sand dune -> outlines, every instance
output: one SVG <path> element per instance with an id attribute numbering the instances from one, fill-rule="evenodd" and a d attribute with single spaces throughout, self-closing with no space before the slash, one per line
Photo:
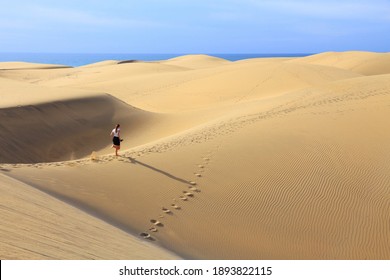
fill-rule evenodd
<path id="1" fill-rule="evenodd" d="M 181 56 L 163 61 L 161 62 L 168 65 L 174 65 L 184 67 L 186 67 L 190 69 L 198 69 L 205 68 L 214 67 L 222 65 L 230 64 L 231 62 L 227 60 L 220 58 L 210 56 L 206 55 L 183 55 L 185 56 Z"/>
<path id="2" fill-rule="evenodd" d="M 39 194 L 41 201 L 59 199 L 80 217 L 94 223 L 110 223 L 138 237 L 138 242 L 129 241 L 129 245 L 140 258 L 171 258 L 172 255 L 160 255 L 160 249 L 149 251 L 138 246 L 160 245 L 184 258 L 197 259 L 389 259 L 390 197 L 389 133 L 387 128 L 390 111 L 390 74 L 374 75 L 374 65 L 380 65 L 377 54 L 353 53 L 354 58 L 342 64 L 340 58 L 347 59 L 351 54 L 328 53 L 304 58 L 246 60 L 233 63 L 206 56 L 187 56 L 165 61 L 149 63 L 110 64 L 84 68 L 55 70 L 35 70 L 32 79 L 25 70 L 12 70 L 12 74 L 1 72 L 0 87 L 29 92 L 41 92 L 40 99 L 54 91 L 57 95 L 47 98 L 46 102 L 30 100 L 17 107 L 17 102 L 1 101 L 1 138 L 1 168 L 6 184 L 27 184 L 18 186 L 34 191 L 32 186 L 50 195 Z M 46 258 L 39 255 L 39 250 L 28 242 L 23 242 L 23 248 L 32 248 L 33 253 L 11 249 L 20 242 L 19 238 L 0 253 L 6 258 Z M 116 122 L 120 122 L 125 140 L 122 144 L 121 157 L 115 157 L 106 136 Z M 52 137 L 64 157 L 57 160 L 33 138 L 48 140 Z M 99 247 L 93 253 L 96 258 L 123 258 L 122 251 L 112 255 L 112 247 Z M 76 251 L 68 254 L 48 254 L 48 258 L 95 258 L 87 254 L 90 249 Z M 19 130 L 29 132 L 25 142 L 16 140 L 12 154 L 5 147 L 11 145 L 6 135 L 14 135 L 13 139 L 19 139 Z M 12 197 L 10 188 L 6 188 L 7 200 L 16 207 L 21 201 Z M 359 59 L 365 63 L 367 71 L 356 71 Z M 60 248 L 68 248 L 65 241 L 57 240 Z M 66 222 L 63 230 L 71 230 L 73 224 Z M 86 228 L 82 230 L 86 237 L 94 233 Z M 30 230 L 39 236 L 41 229 L 34 227 Z M 18 224 L 32 227 L 28 221 L 23 220 Z M 69 153 L 75 150 L 74 160 L 69 160 Z M 127 237 L 121 231 L 116 240 Z M 11 211 L 2 213 L 11 220 Z M 63 98 L 67 91 L 73 98 Z M 82 210 L 95 216 L 88 216 Z"/>
<path id="3" fill-rule="evenodd" d="M 336 52 L 323 53 L 303 58 L 296 59 L 295 62 L 301 62 L 319 65 L 331 66 L 344 69 L 350 70 L 357 73 L 365 75 L 369 75 L 390 74 L 390 53 L 383 53 L 361 52 L 353 51 L 355 52 L 351 52 L 335 53 Z"/>
<path id="4" fill-rule="evenodd" d="M 85 65 L 78 67 L 81 68 L 86 68 L 101 67 L 113 65 L 116 65 L 121 61 L 117 60 L 105 60 L 107 61 L 102 61 Z"/>
<path id="5" fill-rule="evenodd" d="M 118 65 L 105 67 L 101 72 L 93 75 L 89 73 L 79 74 L 74 78 L 69 78 L 68 74 L 64 77 L 51 78 L 47 80 L 41 79 L 40 84 L 50 86 L 55 85 L 70 86 L 95 91 L 104 91 L 132 105 L 150 111 L 168 113 L 174 113 L 181 111 L 196 110 L 218 106 L 235 104 L 238 102 L 280 94 L 313 85 L 320 84 L 335 80 L 357 77 L 361 75 L 350 71 L 331 67 L 296 63 L 287 63 L 283 60 L 257 60 L 238 63 L 217 63 L 215 67 L 209 67 L 205 69 L 189 69 L 187 66 L 191 57 L 180 57 L 173 66 L 170 61 L 158 63 L 140 63 L 123 66 Z M 199 61 L 197 55 L 194 59 L 196 65 Z M 211 60 L 211 64 L 215 64 L 215 60 Z M 283 84 L 279 78 L 283 76 Z M 149 83 L 152 78 L 153 83 Z M 23 74 L 21 79 L 25 78 Z"/>
<path id="6" fill-rule="evenodd" d="M 37 69 L 35 70 L 42 69 L 51 69 L 68 68 L 72 68 L 69 66 L 64 65 L 48 64 L 33 63 L 21 62 L 0 62 L 0 70 L 22 70 L 27 69 L 32 70 Z"/>
<path id="7" fill-rule="evenodd" d="M 1 243 L 0 258 L 5 259 L 146 259 L 176 259 L 176 256 L 145 242 L 141 242 L 134 237 L 117 228 L 91 216 L 82 211 L 22 183 L 0 174 L 1 204 L 0 214 L 2 218 L 0 236 Z"/>
<path id="8" fill-rule="evenodd" d="M 106 94 L 98 93 L 90 93 L 77 90 L 57 89 L 43 87 L 9 80 L 1 79 L 0 87 L 4 98 L 0 111 L 1 121 L 0 144 L 7 149 L 2 150 L 1 157 L 2 162 L 17 163 L 31 163 L 67 160 L 80 158 L 90 155 L 92 151 L 103 149 L 108 146 L 109 132 L 113 122 L 123 122 L 125 128 L 145 125 L 153 120 L 153 115 L 139 109 L 130 106 Z"/>
<path id="9" fill-rule="evenodd" d="M 2 146 L 7 147 L 2 153 L 1 157 L 3 161 L 11 163 L 32 163 L 68 160 L 80 158 L 90 155 L 92 151 L 96 151 L 106 147 L 110 139 L 109 133 L 113 122 L 120 122 L 125 123 L 124 127 L 129 128 L 136 123 L 140 124 L 150 122 L 151 116 L 141 110 L 127 106 L 107 96 L 102 95 L 91 98 L 87 98 L 64 101 L 55 101 L 48 103 L 2 109 L 0 113 L 2 121 L 2 128 L 0 141 Z"/>

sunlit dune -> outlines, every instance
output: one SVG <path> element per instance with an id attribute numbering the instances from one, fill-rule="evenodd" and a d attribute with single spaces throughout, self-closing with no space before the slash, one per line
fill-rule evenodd
<path id="1" fill-rule="evenodd" d="M 140 61 L 109 61 L 73 68 L 17 63 L 0 63 L 0 177 L 2 196 L 2 227 L 0 255 L 3 259 L 351 259 L 389 259 L 390 199 L 390 133 L 387 125 L 390 115 L 390 57 L 388 53 L 332 52 L 300 58 L 259 58 L 233 62 L 205 55 L 189 55 L 163 61 L 144 62 Z M 118 158 L 113 153 L 110 132 L 118 122 L 121 126 L 121 147 Z"/>

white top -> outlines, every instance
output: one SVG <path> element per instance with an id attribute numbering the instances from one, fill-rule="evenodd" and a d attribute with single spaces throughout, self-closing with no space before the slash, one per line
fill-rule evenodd
<path id="1" fill-rule="evenodd" d="M 119 137 L 120 129 L 119 127 L 117 130 L 117 132 L 115 132 L 115 128 L 114 128 L 111 133 L 114 137 Z"/>

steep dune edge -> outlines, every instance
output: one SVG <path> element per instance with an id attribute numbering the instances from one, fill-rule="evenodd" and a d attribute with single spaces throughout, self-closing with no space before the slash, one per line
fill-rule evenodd
<path id="1" fill-rule="evenodd" d="M 1 218 L 0 229 L 0 259 L 39 259 L 57 259 L 61 260 L 72 259 L 177 259 L 178 257 L 168 252 L 144 242 L 117 228 L 83 212 L 67 204 L 16 180 L 10 178 L 0 173 L 0 214 Z"/>
<path id="2" fill-rule="evenodd" d="M 109 134 L 113 126 L 117 123 L 123 123 L 125 130 L 130 131 L 130 126 L 133 132 L 142 129 L 143 125 L 152 119 L 154 115 L 131 106 L 105 93 L 101 93 L 59 88 L 49 88 L 21 82 L 0 78 L 0 86 L 2 97 L 0 104 L 0 163 L 31 163 L 60 161 L 81 158 L 108 146 L 111 142 Z"/>
<path id="3" fill-rule="evenodd" d="M 110 142 L 109 134 L 115 123 L 123 123 L 124 130 L 130 131 L 130 126 L 135 131 L 151 119 L 151 114 L 123 103 L 107 95 L 102 94 L 97 96 L 54 101 L 45 103 L 0 109 L 0 145 L 1 154 L 0 163 L 31 163 L 61 161 L 81 158 L 90 155 L 94 151 L 98 151 L 108 146 Z M 126 138 L 126 133 L 122 136 Z"/>

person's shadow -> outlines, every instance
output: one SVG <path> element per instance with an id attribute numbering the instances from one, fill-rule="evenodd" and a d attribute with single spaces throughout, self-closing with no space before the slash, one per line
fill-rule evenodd
<path id="1" fill-rule="evenodd" d="M 188 181 L 184 179 L 177 177 L 169 173 L 154 167 L 139 161 L 133 158 L 129 157 L 127 157 L 130 163 L 137 164 L 141 165 L 152 170 L 162 174 L 174 180 L 181 182 L 181 183 L 190 184 L 190 181 Z"/>

